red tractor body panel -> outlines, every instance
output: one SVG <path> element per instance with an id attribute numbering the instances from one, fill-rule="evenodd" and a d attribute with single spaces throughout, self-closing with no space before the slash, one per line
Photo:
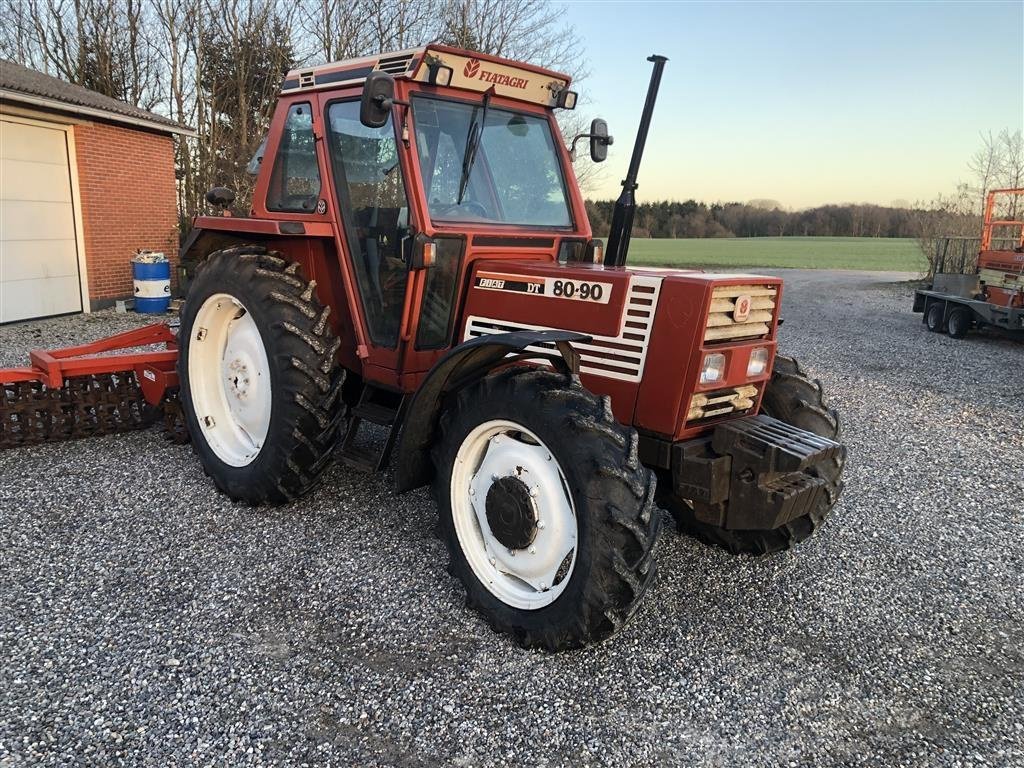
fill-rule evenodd
<path id="1" fill-rule="evenodd" d="M 765 382 L 770 376 L 770 366 L 755 376 L 746 375 L 751 350 L 768 348 L 770 360 L 774 357 L 777 312 L 771 316 L 767 332 L 753 339 L 711 340 L 694 345 L 708 321 L 714 290 L 754 285 L 775 291 L 776 303 L 782 292 L 780 279 L 747 275 L 714 275 L 682 270 L 604 268 L 599 265 L 564 265 L 556 263 L 477 260 L 470 277 L 458 342 L 490 333 L 549 328 L 586 333 L 594 337 L 591 342 L 574 344 L 581 354 L 581 376 L 587 388 L 611 396 L 615 417 L 644 431 L 678 439 L 705 431 L 719 420 L 714 417 L 687 424 L 690 395 L 754 386 L 759 389 L 747 411 L 755 412 Z M 707 353 L 720 353 L 726 356 L 726 375 L 715 383 L 701 385 L 698 380 L 701 362 Z"/>

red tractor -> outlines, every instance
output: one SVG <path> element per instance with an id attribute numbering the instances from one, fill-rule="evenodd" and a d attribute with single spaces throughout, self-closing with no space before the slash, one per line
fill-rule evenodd
<path id="1" fill-rule="evenodd" d="M 165 358 L 122 358 L 120 380 L 142 384 L 149 404 L 166 401 L 174 385 L 192 445 L 209 477 L 230 497 L 254 504 L 291 502 L 313 488 L 336 456 L 358 470 L 383 470 L 393 453 L 398 491 L 431 485 L 453 574 L 464 584 L 470 605 L 525 646 L 561 649 L 601 640 L 629 619 L 655 575 L 653 552 L 665 505 L 688 532 L 735 552 L 764 553 L 783 549 L 810 536 L 837 502 L 844 456 L 836 414 L 824 404 L 821 387 L 775 349 L 783 283 L 773 277 L 625 267 L 639 164 L 665 59 L 653 56 L 654 70 L 628 176 L 616 208 L 607 250 L 594 238 L 554 112 L 576 106 L 568 76 L 525 64 L 437 45 L 294 71 L 286 76 L 266 140 L 252 163 L 257 178 L 249 216 L 198 216 L 181 256 L 195 266 L 181 318 L 176 376 Z M 83 416 L 49 417 L 41 406 L 26 417 L 25 398 L 6 387 L 5 442 L 28 441 L 32 428 L 57 433 Z M 21 370 L 21 386 L 40 402 L 74 370 L 66 353 L 34 353 L 35 368 Z M 612 140 L 603 121 L 595 119 L 586 135 L 593 161 L 603 161 Z M 139 423 L 131 404 L 94 410 L 110 422 Z M 227 208 L 234 199 L 229 190 L 214 189 L 208 199 Z"/>

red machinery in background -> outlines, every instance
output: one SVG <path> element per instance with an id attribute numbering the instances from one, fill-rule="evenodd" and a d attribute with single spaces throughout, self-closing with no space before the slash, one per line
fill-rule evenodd
<path id="1" fill-rule="evenodd" d="M 916 290 L 913 311 L 922 313 L 924 322 L 931 332 L 947 332 L 952 338 L 963 338 L 971 328 L 992 327 L 1012 332 L 1024 332 L 1024 222 L 1019 215 L 1016 198 L 1024 196 L 1024 188 L 991 190 L 986 199 L 980 246 L 976 266 L 970 274 L 937 271 L 930 289 Z M 1009 217 L 997 218 L 998 202 L 1010 197 Z M 1008 230 L 1010 235 L 996 238 L 993 232 L 998 228 Z M 1009 245 L 993 247 L 996 242 Z"/>
<path id="2" fill-rule="evenodd" d="M 979 280 L 987 301 L 998 306 L 1024 308 L 1024 221 L 1011 219 L 995 219 L 997 197 L 1008 196 L 1024 196 L 1024 189 L 997 189 L 987 195 L 978 264 Z M 1015 231 L 1016 245 L 1010 249 L 993 248 L 993 230 L 997 227 L 1005 227 Z"/>
<path id="3" fill-rule="evenodd" d="M 54 350 L 35 350 L 30 353 L 30 366 L 0 371 L 0 408 L 8 417 L 0 420 L 0 447 L 10 447 L 144 428 L 163 418 L 169 435 L 180 442 L 188 439 L 180 421 L 177 397 L 178 377 L 175 368 L 178 355 L 177 338 L 170 326 L 161 323 L 149 325 L 82 345 Z M 163 349 L 129 352 L 123 351 L 162 344 Z"/>

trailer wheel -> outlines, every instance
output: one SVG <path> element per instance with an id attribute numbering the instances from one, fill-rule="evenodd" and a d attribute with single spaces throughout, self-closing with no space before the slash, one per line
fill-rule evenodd
<path id="1" fill-rule="evenodd" d="M 553 651 L 582 646 L 612 634 L 629 619 L 656 574 L 653 550 L 661 525 L 660 511 L 654 506 L 655 477 L 639 463 L 637 432 L 620 426 L 611 414 L 609 401 L 585 390 L 576 378 L 528 368 L 511 368 L 488 376 L 461 391 L 441 414 L 439 439 L 431 453 L 437 471 L 432 487 L 440 515 L 440 529 L 450 555 L 449 571 L 463 583 L 469 605 L 481 613 L 495 631 L 510 634 L 520 645 Z"/>
<path id="2" fill-rule="evenodd" d="M 327 324 L 329 308 L 321 305 L 314 293 L 315 283 L 302 278 L 296 265 L 259 246 L 244 246 L 216 252 L 200 265 L 193 280 L 181 318 L 179 363 L 180 399 L 193 448 L 214 484 L 233 499 L 254 503 L 285 503 L 307 492 L 318 482 L 336 446 L 343 411 L 339 401 L 344 372 L 334 359 L 340 343 Z"/>
<path id="3" fill-rule="evenodd" d="M 707 543 L 725 548 L 734 553 L 767 554 L 788 549 L 808 538 L 821 524 L 832 510 L 843 488 L 841 477 L 845 457 L 845 453 L 838 458 L 822 461 L 806 470 L 812 476 L 826 480 L 826 491 L 816 509 L 775 529 L 763 530 L 731 530 L 711 525 L 697 519 L 690 503 L 672 494 L 666 496 L 664 502 L 675 518 L 680 529 Z M 826 405 L 820 382 L 809 378 L 793 358 L 776 356 L 773 373 L 762 400 L 762 412 L 783 422 L 833 440 L 839 440 L 840 426 L 837 412 Z"/>
<path id="4" fill-rule="evenodd" d="M 944 303 L 940 301 L 936 301 L 929 305 L 926 315 L 926 325 L 929 331 L 939 333 L 945 330 L 944 320 L 945 310 Z"/>
<path id="5" fill-rule="evenodd" d="M 956 307 L 950 313 L 947 322 L 947 330 L 950 337 L 957 339 L 962 339 L 967 335 L 972 323 L 972 314 L 970 310 L 965 307 Z"/>

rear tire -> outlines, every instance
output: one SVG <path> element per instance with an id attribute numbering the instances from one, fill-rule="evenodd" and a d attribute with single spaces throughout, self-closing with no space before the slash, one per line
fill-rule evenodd
<path id="1" fill-rule="evenodd" d="M 945 311 L 944 303 L 940 302 L 933 302 L 928 308 L 926 315 L 926 325 L 929 331 L 937 333 L 942 333 L 945 329 L 944 319 Z"/>
<path id="2" fill-rule="evenodd" d="M 436 471 L 432 489 L 440 514 L 440 529 L 450 555 L 449 569 L 464 585 L 468 604 L 482 614 L 495 631 L 511 635 L 520 645 L 556 651 L 596 642 L 612 634 L 630 618 L 655 576 L 653 553 L 662 518 L 654 503 L 655 480 L 639 461 L 637 432 L 619 425 L 611 414 L 609 398 L 598 398 L 580 385 L 578 378 L 527 368 L 512 368 L 491 375 L 459 392 L 442 414 L 439 439 L 432 453 Z M 574 539 L 554 537 L 549 531 L 559 527 Z M 502 501 L 518 494 L 513 504 Z"/>
<path id="3" fill-rule="evenodd" d="M 322 306 L 315 295 L 315 282 L 302 279 L 296 263 L 289 264 L 275 252 L 251 245 L 217 251 L 198 267 L 181 317 L 179 369 L 181 407 L 194 451 L 217 487 L 233 499 L 253 503 L 283 503 L 299 497 L 316 485 L 330 461 L 337 443 L 343 411 L 340 394 L 345 373 L 334 358 L 340 343 L 328 324 L 329 307 Z"/>
<path id="4" fill-rule="evenodd" d="M 826 491 L 816 508 L 809 513 L 775 529 L 757 530 L 730 530 L 698 520 L 690 503 L 673 494 L 666 495 L 664 502 L 675 518 L 679 528 L 706 543 L 727 549 L 731 552 L 760 555 L 786 550 L 808 538 L 821 524 L 832 510 L 843 488 L 841 477 L 846 452 L 838 458 L 822 461 L 806 470 L 808 474 L 826 480 Z M 794 359 L 777 355 L 772 375 L 762 400 L 762 412 L 783 422 L 833 440 L 840 439 L 839 415 L 825 403 L 820 382 L 808 378 Z"/>
<path id="5" fill-rule="evenodd" d="M 956 339 L 961 339 L 966 336 L 972 324 L 972 312 L 964 307 L 956 307 L 950 312 L 947 324 L 947 331 L 949 336 Z"/>

